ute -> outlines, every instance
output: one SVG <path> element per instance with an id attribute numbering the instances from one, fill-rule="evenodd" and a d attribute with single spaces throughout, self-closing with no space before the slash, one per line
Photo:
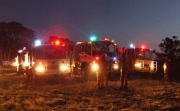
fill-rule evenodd
<path id="1" fill-rule="evenodd" d="M 75 58 L 75 62 L 74 73 L 77 74 L 83 75 L 85 80 L 91 79 L 91 78 L 95 77 L 95 74 L 98 73 L 99 68 L 98 61 L 100 60 L 101 56 L 101 55 L 105 54 L 107 55 L 105 59 L 110 63 L 109 74 L 116 73 L 114 72 L 119 72 L 119 64 L 117 52 L 117 47 L 115 43 L 107 39 L 103 40 L 101 40 L 86 42 L 77 42 L 77 43 L 74 48 Z"/>

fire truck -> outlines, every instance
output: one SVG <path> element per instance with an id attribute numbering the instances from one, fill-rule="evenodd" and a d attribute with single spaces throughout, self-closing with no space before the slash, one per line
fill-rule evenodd
<path id="1" fill-rule="evenodd" d="M 95 77 L 95 74 L 97 74 L 99 69 L 98 60 L 100 60 L 101 56 L 101 55 L 105 54 L 107 55 L 105 59 L 110 63 L 109 74 L 111 74 L 115 72 L 119 72 L 119 67 L 117 51 L 117 46 L 114 42 L 109 40 L 110 39 L 104 39 L 106 40 L 101 40 L 85 42 L 77 42 L 77 43 L 74 48 L 75 56 L 75 66 L 74 73 L 77 74 L 83 75 L 85 80 L 91 79 L 91 78 Z"/>
<path id="2" fill-rule="evenodd" d="M 22 50 L 21 54 L 19 54 L 17 64 L 17 72 L 24 73 L 27 75 L 28 79 L 32 79 L 38 76 L 45 75 L 68 75 L 72 73 L 73 61 L 72 56 L 73 46 L 74 44 L 70 40 L 62 38 L 51 36 L 53 37 L 50 37 L 48 42 L 43 44 L 34 45 L 29 51 L 25 50 Z"/>
<path id="3" fill-rule="evenodd" d="M 147 74 L 147 73 L 149 74 L 156 73 L 157 71 L 157 62 L 153 60 L 153 57 L 154 53 L 151 49 L 147 49 L 143 47 L 139 48 L 122 48 L 118 47 L 120 48 L 118 49 L 120 53 L 123 53 L 123 49 L 124 50 L 128 51 L 128 54 L 130 54 L 132 58 L 133 62 L 132 72 L 133 74 L 137 73 L 136 74 L 140 73 Z"/>

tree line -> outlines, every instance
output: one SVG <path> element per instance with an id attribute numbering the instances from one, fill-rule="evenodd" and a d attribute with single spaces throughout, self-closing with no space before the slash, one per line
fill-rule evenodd
<path id="1" fill-rule="evenodd" d="M 18 54 L 18 50 L 24 48 L 22 47 L 26 47 L 28 49 L 30 48 L 36 38 L 33 30 L 28 28 L 24 26 L 20 23 L 13 21 L 11 22 L 0 22 L 0 59 L 1 61 L 8 60 L 8 61 L 14 58 Z M 172 36 L 171 38 L 169 37 L 164 38 L 159 45 L 159 47 L 162 52 L 163 53 L 158 53 L 157 51 L 157 57 L 161 59 L 178 60 L 180 60 L 180 41 L 178 38 L 178 36 Z"/>
<path id="2" fill-rule="evenodd" d="M 14 58 L 17 54 L 19 49 L 22 49 L 23 47 L 30 48 L 32 43 L 35 38 L 35 35 L 33 30 L 23 26 L 21 23 L 16 22 L 12 21 L 14 22 L 0 22 L 0 57 L 1 61 L 8 61 Z"/>
<path id="3" fill-rule="evenodd" d="M 162 52 L 161 54 L 160 52 L 158 57 L 161 58 L 173 61 L 180 60 L 180 40 L 178 40 L 178 36 L 172 36 L 172 38 L 167 37 L 161 41 L 163 42 L 159 44 L 159 47 Z"/>

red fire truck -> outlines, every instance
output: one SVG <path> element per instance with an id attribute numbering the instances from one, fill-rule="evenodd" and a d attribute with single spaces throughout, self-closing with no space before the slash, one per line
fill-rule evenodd
<path id="1" fill-rule="evenodd" d="M 74 44 L 70 40 L 53 36 L 52 38 L 51 36 L 48 42 L 44 44 L 34 45 L 31 50 L 24 52 L 23 51 L 19 57 L 20 58 L 22 58 L 21 62 L 19 59 L 17 70 L 19 72 L 25 73 L 27 75 L 28 79 L 32 79 L 36 77 L 36 76 L 47 75 L 68 75 L 72 73 L 73 63 L 74 65 L 71 52 L 72 54 L 73 49 L 72 49 Z M 26 63 L 26 65 L 22 66 L 22 65 Z"/>
<path id="2" fill-rule="evenodd" d="M 94 71 L 96 73 L 97 73 L 99 68 L 98 62 L 95 62 L 100 58 L 102 54 L 107 54 L 106 58 L 104 59 L 110 63 L 109 74 L 112 74 L 114 72 L 119 72 L 119 66 L 117 52 L 117 48 L 116 44 L 108 39 L 104 39 L 106 40 L 101 40 L 86 42 L 79 42 L 75 45 L 74 49 L 75 55 L 75 62 L 76 60 L 75 67 L 75 71 L 74 69 L 75 74 L 79 74 L 83 75 L 85 80 L 90 79 L 92 75 L 93 76 L 95 77 Z"/>
<path id="3" fill-rule="evenodd" d="M 141 48 L 120 48 L 119 46 L 119 52 L 122 53 L 123 53 L 123 49 L 124 50 L 128 51 L 128 54 L 130 54 L 132 58 L 133 62 L 133 74 L 136 73 L 141 73 L 145 74 L 148 73 L 148 74 L 152 73 L 156 73 L 157 71 L 157 62 L 153 60 L 153 55 L 155 55 L 153 51 L 151 49 L 147 49 L 143 47 Z"/>

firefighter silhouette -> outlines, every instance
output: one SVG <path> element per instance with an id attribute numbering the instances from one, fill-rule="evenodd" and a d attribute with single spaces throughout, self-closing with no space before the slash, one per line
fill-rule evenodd
<path id="1" fill-rule="evenodd" d="M 103 55 L 102 53 L 99 63 L 99 71 L 97 75 L 97 84 L 98 88 L 100 88 L 104 87 L 104 83 L 105 81 L 105 85 L 108 86 L 108 75 L 109 65 L 108 61 L 105 60 L 105 59 L 107 55 L 105 52 Z"/>
<path id="2" fill-rule="evenodd" d="M 128 88 L 128 84 L 127 79 L 129 73 L 132 73 L 133 67 L 133 57 L 131 53 L 130 52 L 129 53 L 127 49 L 123 49 L 123 53 L 121 55 L 121 64 L 122 70 L 120 74 L 120 89 L 127 89 Z"/>

